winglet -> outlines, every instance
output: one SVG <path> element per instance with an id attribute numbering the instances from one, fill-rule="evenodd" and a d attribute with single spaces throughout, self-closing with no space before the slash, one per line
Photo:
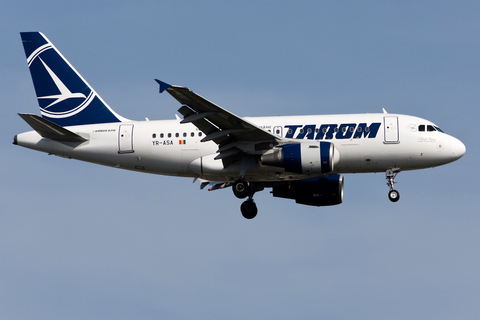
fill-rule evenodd
<path id="1" fill-rule="evenodd" d="M 168 84 L 157 79 L 154 80 L 160 85 L 159 93 L 162 93 L 167 89 L 173 86 L 169 84 Z"/>

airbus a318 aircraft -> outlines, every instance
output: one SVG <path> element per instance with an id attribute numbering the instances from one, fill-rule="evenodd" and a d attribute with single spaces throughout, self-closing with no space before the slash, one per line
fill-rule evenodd
<path id="1" fill-rule="evenodd" d="M 399 192 L 394 189 L 395 177 L 400 171 L 429 168 L 453 162 L 464 155 L 466 148 L 462 142 L 447 134 L 430 121 L 413 116 L 387 113 L 331 115 L 262 117 L 242 118 L 220 107 L 185 87 L 170 85 L 159 80 L 160 92 L 168 91 L 181 105 L 179 112 L 184 119 L 152 121 L 135 121 L 126 119 L 113 111 L 45 36 L 38 32 L 24 32 L 21 36 L 42 117 L 32 114 L 18 114 L 35 130 L 15 135 L 14 144 L 55 155 L 133 171 L 199 179 L 202 189 L 207 186 L 212 190 L 231 187 L 235 196 L 245 200 L 241 206 L 241 213 L 249 220 L 257 215 L 257 207 L 253 199 L 254 193 L 270 187 L 274 197 L 292 199 L 301 204 L 315 206 L 337 205 L 343 202 L 344 177 L 340 174 L 353 173 L 385 172 L 391 202 L 399 201 Z"/>

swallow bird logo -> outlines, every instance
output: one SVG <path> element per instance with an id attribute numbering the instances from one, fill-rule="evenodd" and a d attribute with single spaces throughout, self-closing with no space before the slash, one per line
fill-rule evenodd
<path id="1" fill-rule="evenodd" d="M 95 93 L 92 89 L 88 95 L 88 96 L 80 92 L 72 92 L 50 67 L 41 58 L 38 54 L 36 55 L 53 81 L 59 92 L 59 94 L 50 95 L 37 97 L 38 100 L 49 99 L 53 101 L 46 106 L 40 106 L 42 115 L 52 118 L 66 118 L 77 114 L 89 106 L 95 97 Z M 62 110 L 57 109 L 54 111 L 49 109 L 61 103 L 71 99 L 82 99 L 75 103 L 69 103 L 59 108 Z"/>
<path id="2" fill-rule="evenodd" d="M 57 99 L 51 103 L 47 106 L 43 108 L 45 110 L 52 106 L 57 104 L 65 100 L 73 98 L 81 98 L 86 99 L 85 95 L 81 93 L 72 93 L 58 77 L 45 63 L 41 58 L 39 58 L 54 82 L 61 94 L 38 97 L 38 99 Z"/>

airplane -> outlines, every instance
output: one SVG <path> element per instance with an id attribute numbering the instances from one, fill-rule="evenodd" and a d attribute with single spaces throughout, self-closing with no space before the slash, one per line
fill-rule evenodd
<path id="1" fill-rule="evenodd" d="M 399 201 L 400 195 L 394 188 L 396 174 L 402 171 L 430 168 L 456 161 L 464 155 L 466 148 L 461 141 L 445 133 L 432 122 L 415 116 L 387 113 L 359 114 L 259 117 L 240 117 L 213 103 L 185 87 L 172 85 L 156 79 L 161 93 L 166 91 L 182 105 L 177 111 L 184 117 L 176 116 L 175 120 L 141 121 L 129 120 L 116 113 L 97 93 L 41 32 L 22 32 L 21 36 L 41 115 L 18 113 L 34 130 L 15 135 L 13 144 L 58 156 L 123 169 L 154 174 L 192 178 L 201 182 L 201 190 L 210 185 L 209 190 L 232 188 L 235 196 L 245 200 L 240 207 L 243 217 L 253 219 L 259 212 L 253 198 L 255 193 L 271 187 L 273 197 L 291 199 L 300 204 L 320 207 L 341 204 L 343 200 L 344 178 L 342 174 L 385 172 L 391 202 Z"/>

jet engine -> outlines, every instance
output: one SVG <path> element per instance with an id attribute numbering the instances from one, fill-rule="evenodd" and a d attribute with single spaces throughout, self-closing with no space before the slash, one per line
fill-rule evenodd
<path id="1" fill-rule="evenodd" d="M 340 204 L 343 200 L 343 176 L 338 174 L 333 174 L 328 176 L 297 181 L 286 182 L 282 184 L 273 187 L 273 196 L 283 198 L 294 199 L 299 204 L 315 206 L 327 206 Z"/>
<path id="2" fill-rule="evenodd" d="M 335 149 L 333 144 L 329 142 L 323 142 L 314 141 L 310 142 L 305 142 L 294 144 L 289 144 L 278 147 L 260 157 L 262 165 L 281 167 L 289 172 L 301 174 L 327 174 L 333 171 L 335 163 L 339 161 L 338 152 L 335 158 Z"/>

